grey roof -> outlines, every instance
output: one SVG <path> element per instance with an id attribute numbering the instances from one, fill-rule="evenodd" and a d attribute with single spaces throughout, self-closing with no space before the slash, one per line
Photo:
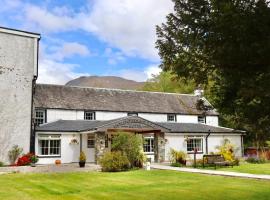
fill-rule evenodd
<path id="1" fill-rule="evenodd" d="M 237 130 L 234 129 L 217 126 L 212 126 L 204 124 L 196 123 L 177 123 L 167 122 L 160 123 L 160 122 L 156 124 L 158 124 L 170 130 L 170 132 L 175 133 L 208 133 L 209 131 L 212 133 L 245 133 L 245 131 Z"/>
<path id="2" fill-rule="evenodd" d="M 196 103 L 199 97 L 192 95 L 187 95 L 172 93 L 150 92 L 134 91 L 128 90 L 112 89 L 81 87 L 57 85 L 37 84 L 36 87 L 34 97 L 34 106 L 41 108 L 69 109 L 84 110 L 107 111 L 137 112 L 140 113 L 164 113 L 187 114 L 200 114 L 203 112 L 196 109 Z M 207 112 L 207 115 L 219 115 L 214 109 Z M 209 104 L 206 100 L 205 104 Z"/>
<path id="3" fill-rule="evenodd" d="M 242 134 L 246 132 L 222 127 L 217 127 L 203 124 L 185 123 L 169 123 L 151 122 L 142 118 L 134 116 L 130 116 L 126 117 L 112 120 L 102 121 L 75 120 L 60 120 L 42 125 L 38 127 L 36 127 L 36 131 L 49 132 L 78 132 L 96 130 L 100 130 L 104 131 L 108 128 L 128 127 L 133 128 L 138 128 L 138 124 L 135 124 L 135 122 L 141 123 L 143 128 L 147 127 L 155 129 L 159 129 L 167 133 L 208 133 L 209 131 L 212 133 L 237 133 Z"/>

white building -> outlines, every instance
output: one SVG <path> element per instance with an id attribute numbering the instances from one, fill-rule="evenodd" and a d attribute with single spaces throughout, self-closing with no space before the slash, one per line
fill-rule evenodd
<path id="1" fill-rule="evenodd" d="M 30 152 L 30 142 L 32 127 L 31 123 L 32 115 L 32 89 L 35 83 L 37 77 L 38 61 L 38 46 L 40 35 L 35 33 L 31 33 L 27 32 L 4 28 L 0 27 L 0 161 L 4 162 L 8 162 L 8 152 L 12 147 L 14 145 L 18 145 L 23 148 L 24 152 Z"/>
<path id="2" fill-rule="evenodd" d="M 224 139 L 229 139 L 237 148 L 237 156 L 242 156 L 242 136 L 244 132 L 218 126 L 218 114 L 214 108 L 205 112 L 197 109 L 197 102 L 201 97 L 194 95 L 154 92 L 147 92 L 113 89 L 94 88 L 39 84 L 35 86 L 34 103 L 36 114 L 36 123 L 41 126 L 36 127 L 36 151 L 40 158 L 38 163 L 43 164 L 54 163 L 56 159 L 60 159 L 63 163 L 78 162 L 78 157 L 81 150 L 86 153 L 88 162 L 96 162 L 98 157 L 106 151 L 110 150 L 111 135 L 117 131 L 122 131 L 141 134 L 145 141 L 144 146 L 144 152 L 152 161 L 161 162 L 169 160 L 169 152 L 171 148 L 184 151 L 189 154 L 193 155 L 195 147 L 199 150 L 197 157 L 201 158 L 203 154 L 208 154 L 211 152 L 216 152 L 216 146 L 220 145 Z M 205 106 L 211 106 L 207 100 L 203 98 Z"/>

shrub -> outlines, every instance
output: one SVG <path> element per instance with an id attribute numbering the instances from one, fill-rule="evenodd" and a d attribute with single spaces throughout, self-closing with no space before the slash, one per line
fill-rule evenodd
<path id="1" fill-rule="evenodd" d="M 174 149 L 170 149 L 170 153 L 169 154 L 171 163 L 179 163 L 183 165 L 186 165 L 187 154 L 186 153 L 182 151 L 178 151 Z"/>
<path id="2" fill-rule="evenodd" d="M 232 144 L 231 144 L 230 140 L 226 139 L 224 139 L 221 146 L 217 146 L 216 149 L 218 150 L 218 154 L 221 154 L 224 158 L 225 160 L 233 162 L 235 159 L 235 154 L 234 154 L 236 150 L 234 145 Z"/>
<path id="3" fill-rule="evenodd" d="M 99 160 L 100 166 L 101 164 L 102 171 L 107 172 L 114 172 L 125 171 L 129 169 L 130 167 L 130 163 L 126 155 L 123 155 L 122 152 L 118 151 L 113 151 L 115 152 L 109 152 L 105 153 L 103 157 Z"/>
<path id="4" fill-rule="evenodd" d="M 0 167 L 3 167 L 4 165 L 4 163 L 0 161 Z"/>
<path id="5" fill-rule="evenodd" d="M 113 137 L 112 144 L 112 151 L 119 151 L 124 155 L 126 156 L 129 162 L 131 167 L 142 167 L 142 164 L 145 160 L 144 156 L 142 154 L 142 137 L 139 135 L 132 134 L 123 132 L 119 132 L 118 134 Z"/>
<path id="6" fill-rule="evenodd" d="M 79 161 L 81 162 L 85 162 L 86 160 L 86 156 L 84 152 L 82 151 L 80 152 Z"/>
<path id="7" fill-rule="evenodd" d="M 16 162 L 19 156 L 22 154 L 23 151 L 24 150 L 17 145 L 14 145 L 10 151 L 8 151 L 8 157 L 11 165 L 14 165 Z"/>
<path id="8" fill-rule="evenodd" d="M 38 162 L 38 159 L 36 155 L 32 153 L 29 153 L 22 156 L 23 157 L 18 158 L 18 160 L 16 164 L 17 166 L 21 166 L 30 165 L 31 163 L 35 163 Z"/>
<path id="9" fill-rule="evenodd" d="M 248 157 L 246 160 L 246 162 L 255 164 L 259 164 L 266 163 L 266 160 L 262 158 L 254 157 Z"/>

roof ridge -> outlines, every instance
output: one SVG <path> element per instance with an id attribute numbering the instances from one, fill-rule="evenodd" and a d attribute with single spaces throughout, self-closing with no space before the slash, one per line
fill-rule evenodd
<path id="1" fill-rule="evenodd" d="M 37 85 L 41 85 L 54 86 L 61 87 L 72 88 L 89 89 L 101 90 L 116 91 L 130 92 L 139 93 L 147 93 L 162 94 L 177 95 L 197 97 L 195 94 L 187 94 L 181 93 L 165 92 L 161 92 L 147 91 L 131 90 L 120 89 L 114 88 L 109 88 L 95 87 L 79 86 L 62 85 L 58 84 L 53 84 L 41 83 L 37 83 Z"/>

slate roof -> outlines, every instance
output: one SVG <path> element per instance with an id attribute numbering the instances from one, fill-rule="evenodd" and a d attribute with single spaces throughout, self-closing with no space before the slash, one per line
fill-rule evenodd
<path id="1" fill-rule="evenodd" d="M 160 113 L 183 114 L 192 114 L 197 115 L 202 113 L 201 111 L 196 109 L 196 103 L 199 97 L 192 95 L 177 94 L 173 93 L 150 92 L 134 91 L 130 90 L 110 89 L 85 87 L 69 86 L 58 85 L 38 84 L 37 83 L 34 95 L 34 106 L 41 108 L 69 109 L 103 111 L 114 111 L 146 113 Z M 207 115 L 219 115 L 214 109 L 207 112 Z M 207 101 L 204 104 L 209 105 Z"/>
<path id="2" fill-rule="evenodd" d="M 209 129 L 211 133 L 229 133 L 233 134 L 237 133 L 239 134 L 243 134 L 246 132 L 223 127 L 217 127 L 203 124 L 187 123 L 174 123 L 170 122 L 170 123 L 151 122 L 147 120 L 138 117 L 130 116 L 113 120 L 101 121 L 75 120 L 60 120 L 42 125 L 38 127 L 36 127 L 36 131 L 47 132 L 78 132 L 94 130 L 99 130 L 103 128 L 101 127 L 113 128 L 116 123 L 120 121 L 124 121 L 126 119 L 136 119 L 144 120 L 160 127 L 161 129 L 166 130 L 166 133 L 209 133 Z"/>

